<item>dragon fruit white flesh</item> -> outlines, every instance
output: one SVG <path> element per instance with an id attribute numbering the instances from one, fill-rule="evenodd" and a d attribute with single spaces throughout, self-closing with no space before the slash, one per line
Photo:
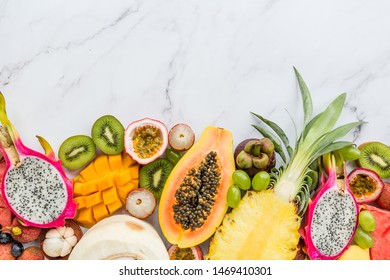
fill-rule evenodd
<path id="1" fill-rule="evenodd" d="M 74 217 L 76 210 L 76 205 L 73 201 L 73 190 L 72 181 L 67 178 L 63 170 L 60 162 L 55 159 L 54 153 L 50 146 L 43 138 L 39 137 L 38 138 L 46 153 L 45 155 L 30 149 L 23 144 L 16 130 L 8 119 L 5 108 L 5 99 L 0 92 L 0 120 L 3 126 L 0 126 L 0 139 L 1 143 L 0 148 L 6 163 L 6 170 L 1 183 L 1 194 L 8 207 L 25 225 L 44 228 L 48 228 L 64 226 L 65 220 Z"/>
<path id="2" fill-rule="evenodd" d="M 305 229 L 305 236 L 306 252 L 310 259 L 324 259 L 333 260 L 338 258 L 348 247 L 353 238 L 358 222 L 358 214 L 359 208 L 353 195 L 350 191 L 346 183 L 345 170 L 344 165 L 336 167 L 334 156 L 328 154 L 324 156 L 325 168 L 327 175 L 327 179 L 322 173 L 322 185 L 315 196 L 313 200 L 309 202 Z"/>

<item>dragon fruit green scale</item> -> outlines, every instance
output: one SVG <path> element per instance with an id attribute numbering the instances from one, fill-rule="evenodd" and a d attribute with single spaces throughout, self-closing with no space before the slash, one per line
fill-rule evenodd
<path id="1" fill-rule="evenodd" d="M 6 113 L 4 96 L 0 93 L 0 120 L 2 124 L 0 127 L 0 150 L 4 157 L 6 164 L 6 170 L 1 182 L 1 194 L 8 207 L 23 224 L 30 226 L 45 228 L 60 227 L 65 225 L 65 220 L 74 218 L 76 211 L 76 204 L 73 200 L 73 182 L 67 178 L 60 161 L 56 160 L 52 149 L 48 143 L 43 138 L 37 137 L 45 151 L 45 154 L 30 149 L 23 144 L 15 128 L 9 120 Z"/>

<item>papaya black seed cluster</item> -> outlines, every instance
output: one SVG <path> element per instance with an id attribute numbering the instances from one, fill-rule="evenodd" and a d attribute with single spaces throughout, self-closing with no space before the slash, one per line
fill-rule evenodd
<path id="1" fill-rule="evenodd" d="M 175 222 L 180 224 L 185 229 L 189 229 L 193 230 L 202 226 L 208 217 L 215 202 L 215 198 L 218 192 L 218 186 L 220 183 L 221 178 L 220 169 L 217 160 L 217 154 L 215 151 L 211 151 L 199 165 L 197 168 L 190 168 L 175 194 L 176 201 L 173 208 Z"/>

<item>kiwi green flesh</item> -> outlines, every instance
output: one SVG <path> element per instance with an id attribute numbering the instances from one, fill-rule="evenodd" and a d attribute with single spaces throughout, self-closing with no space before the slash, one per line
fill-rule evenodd
<path id="1" fill-rule="evenodd" d="M 120 121 L 113 116 L 107 115 L 98 119 L 94 124 L 92 128 L 92 138 L 96 145 L 103 153 L 108 154 L 118 154 L 122 152 L 124 148 L 124 128 Z"/>
<path id="2" fill-rule="evenodd" d="M 378 142 L 370 142 L 359 146 L 360 151 L 361 150 L 362 154 L 359 160 L 358 159 L 358 164 L 362 167 L 375 171 L 381 178 L 390 178 L 390 147 L 382 143 Z"/>
<path id="3" fill-rule="evenodd" d="M 160 198 L 166 181 L 173 168 L 173 164 L 169 161 L 165 159 L 160 158 L 148 164 L 143 166 L 140 170 L 140 187 L 147 189 L 152 192 L 156 199 Z"/>
<path id="4" fill-rule="evenodd" d="M 92 139 L 88 136 L 80 135 L 70 137 L 64 141 L 61 145 L 59 149 L 58 156 L 61 161 L 62 165 L 66 168 L 71 170 L 75 170 L 80 168 L 92 160 L 96 153 L 96 147 Z"/>

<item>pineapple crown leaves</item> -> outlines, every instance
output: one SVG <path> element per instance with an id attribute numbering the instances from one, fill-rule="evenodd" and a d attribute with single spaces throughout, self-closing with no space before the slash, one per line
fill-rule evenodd
<path id="1" fill-rule="evenodd" d="M 287 136 L 281 127 L 274 122 L 258 114 L 251 112 L 253 116 L 267 126 L 251 125 L 265 137 L 269 138 L 274 144 L 275 150 L 284 162 L 284 172 L 278 175 L 278 179 L 289 176 L 289 180 L 295 180 L 295 189 L 286 191 L 289 195 L 288 199 L 307 203 L 309 195 L 313 186 L 309 165 L 322 155 L 352 144 L 350 141 L 337 141 L 354 128 L 363 124 L 365 122 L 353 122 L 334 128 L 334 127 L 340 116 L 344 106 L 346 98 L 346 93 L 342 93 L 329 104 L 324 111 L 313 117 L 313 105 L 311 95 L 309 89 L 298 71 L 294 66 L 294 71 L 296 76 L 303 103 L 304 120 L 304 126 L 293 148 Z M 301 211 L 305 211 L 305 206 L 299 205 Z M 276 180 L 273 185 L 278 188 L 278 183 Z M 289 158 L 287 161 L 287 154 Z"/>

